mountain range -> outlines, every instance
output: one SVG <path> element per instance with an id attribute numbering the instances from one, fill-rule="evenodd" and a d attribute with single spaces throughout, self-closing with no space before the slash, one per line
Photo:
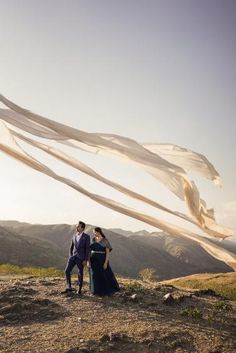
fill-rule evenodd
<path id="1" fill-rule="evenodd" d="M 131 277 L 137 277 L 140 271 L 146 268 L 154 268 L 160 280 L 167 279 L 189 275 L 196 273 L 213 272 L 232 272 L 232 268 L 211 256 L 195 242 L 179 236 L 174 236 L 160 232 L 156 232 L 150 233 L 146 231 L 133 232 L 120 229 L 104 229 L 104 232 L 111 243 L 113 248 L 111 255 L 111 264 L 114 271 L 119 274 Z M 9 263 L 21 266 L 32 266 L 64 268 L 67 260 L 71 238 L 74 231 L 74 226 L 66 224 L 43 225 L 26 223 L 15 221 L 0 221 L 0 263 Z M 236 244 L 229 241 L 220 243 L 221 245 L 231 251 L 236 253 Z M 86 232 L 92 236 L 93 225 L 86 226 Z"/>

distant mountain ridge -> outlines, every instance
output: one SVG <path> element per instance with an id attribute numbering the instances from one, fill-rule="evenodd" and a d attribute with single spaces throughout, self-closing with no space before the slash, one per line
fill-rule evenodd
<path id="1" fill-rule="evenodd" d="M 53 248 L 48 246 L 48 242 L 41 240 L 36 239 L 32 237 L 18 234 L 15 232 L 6 228 L 0 227 L 0 263 L 10 263 L 14 265 L 23 266 L 30 266 L 59 267 L 66 260 L 65 256 Z"/>
<path id="2" fill-rule="evenodd" d="M 133 277 L 137 277 L 140 271 L 145 268 L 154 268 L 160 279 L 169 279 L 196 273 L 211 272 L 229 272 L 233 269 L 224 263 L 212 257 L 195 242 L 178 236 L 175 237 L 161 232 L 148 233 L 147 231 L 131 232 L 118 229 L 104 229 L 105 234 L 112 244 L 113 250 L 111 254 L 111 263 L 115 272 L 122 275 Z M 11 263 L 15 265 L 26 266 L 35 266 L 64 268 L 67 260 L 71 238 L 74 231 L 74 226 L 65 224 L 46 225 L 22 223 L 17 221 L 0 221 L 0 263 Z M 92 235 L 93 226 L 89 225 L 86 228 L 86 232 Z"/>

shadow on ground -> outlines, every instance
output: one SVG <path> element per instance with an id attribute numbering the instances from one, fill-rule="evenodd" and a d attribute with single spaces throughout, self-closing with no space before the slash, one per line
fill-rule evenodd
<path id="1" fill-rule="evenodd" d="M 166 353 L 168 348 L 168 353 L 173 353 L 177 351 L 178 348 L 181 353 L 188 352 L 195 352 L 194 342 L 194 338 L 189 334 L 183 335 L 180 331 L 179 333 L 167 334 L 161 337 L 160 337 L 158 331 L 157 333 L 153 332 L 153 339 L 144 339 L 138 342 L 131 337 L 124 334 L 120 334 L 106 335 L 102 336 L 99 341 L 95 341 L 91 340 L 81 344 L 79 347 L 75 347 L 68 350 L 64 353 L 89 353 L 102 352 L 107 353 L 114 352 L 121 353 L 125 352 L 134 353 Z"/>
<path id="2" fill-rule="evenodd" d="M 48 299 L 42 298 L 37 297 L 38 292 L 32 288 L 26 288 L 22 286 L 12 288 L 8 289 L 1 292 L 0 297 L 0 326 L 8 324 L 14 325 L 21 324 L 26 324 L 38 322 L 44 322 L 58 319 L 66 316 L 67 314 L 64 308 L 56 303 Z"/>

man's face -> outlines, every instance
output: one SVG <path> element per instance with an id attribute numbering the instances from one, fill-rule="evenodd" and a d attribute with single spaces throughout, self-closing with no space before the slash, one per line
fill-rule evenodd
<path id="1" fill-rule="evenodd" d="M 78 224 L 76 230 L 77 228 L 77 232 L 80 233 L 83 231 L 83 230 L 80 224 Z"/>

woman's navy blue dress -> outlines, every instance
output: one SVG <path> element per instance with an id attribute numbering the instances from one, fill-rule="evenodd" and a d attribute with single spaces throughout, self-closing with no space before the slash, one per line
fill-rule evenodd
<path id="1" fill-rule="evenodd" d="M 96 242 L 95 240 L 90 246 L 90 260 L 91 264 L 90 271 L 90 289 L 92 293 L 97 295 L 104 296 L 113 294 L 115 292 L 119 291 L 119 287 L 118 283 L 110 266 L 108 262 L 107 270 L 104 270 L 103 265 L 105 261 L 106 255 L 106 244 L 110 245 L 106 238 L 106 241 Z"/>

